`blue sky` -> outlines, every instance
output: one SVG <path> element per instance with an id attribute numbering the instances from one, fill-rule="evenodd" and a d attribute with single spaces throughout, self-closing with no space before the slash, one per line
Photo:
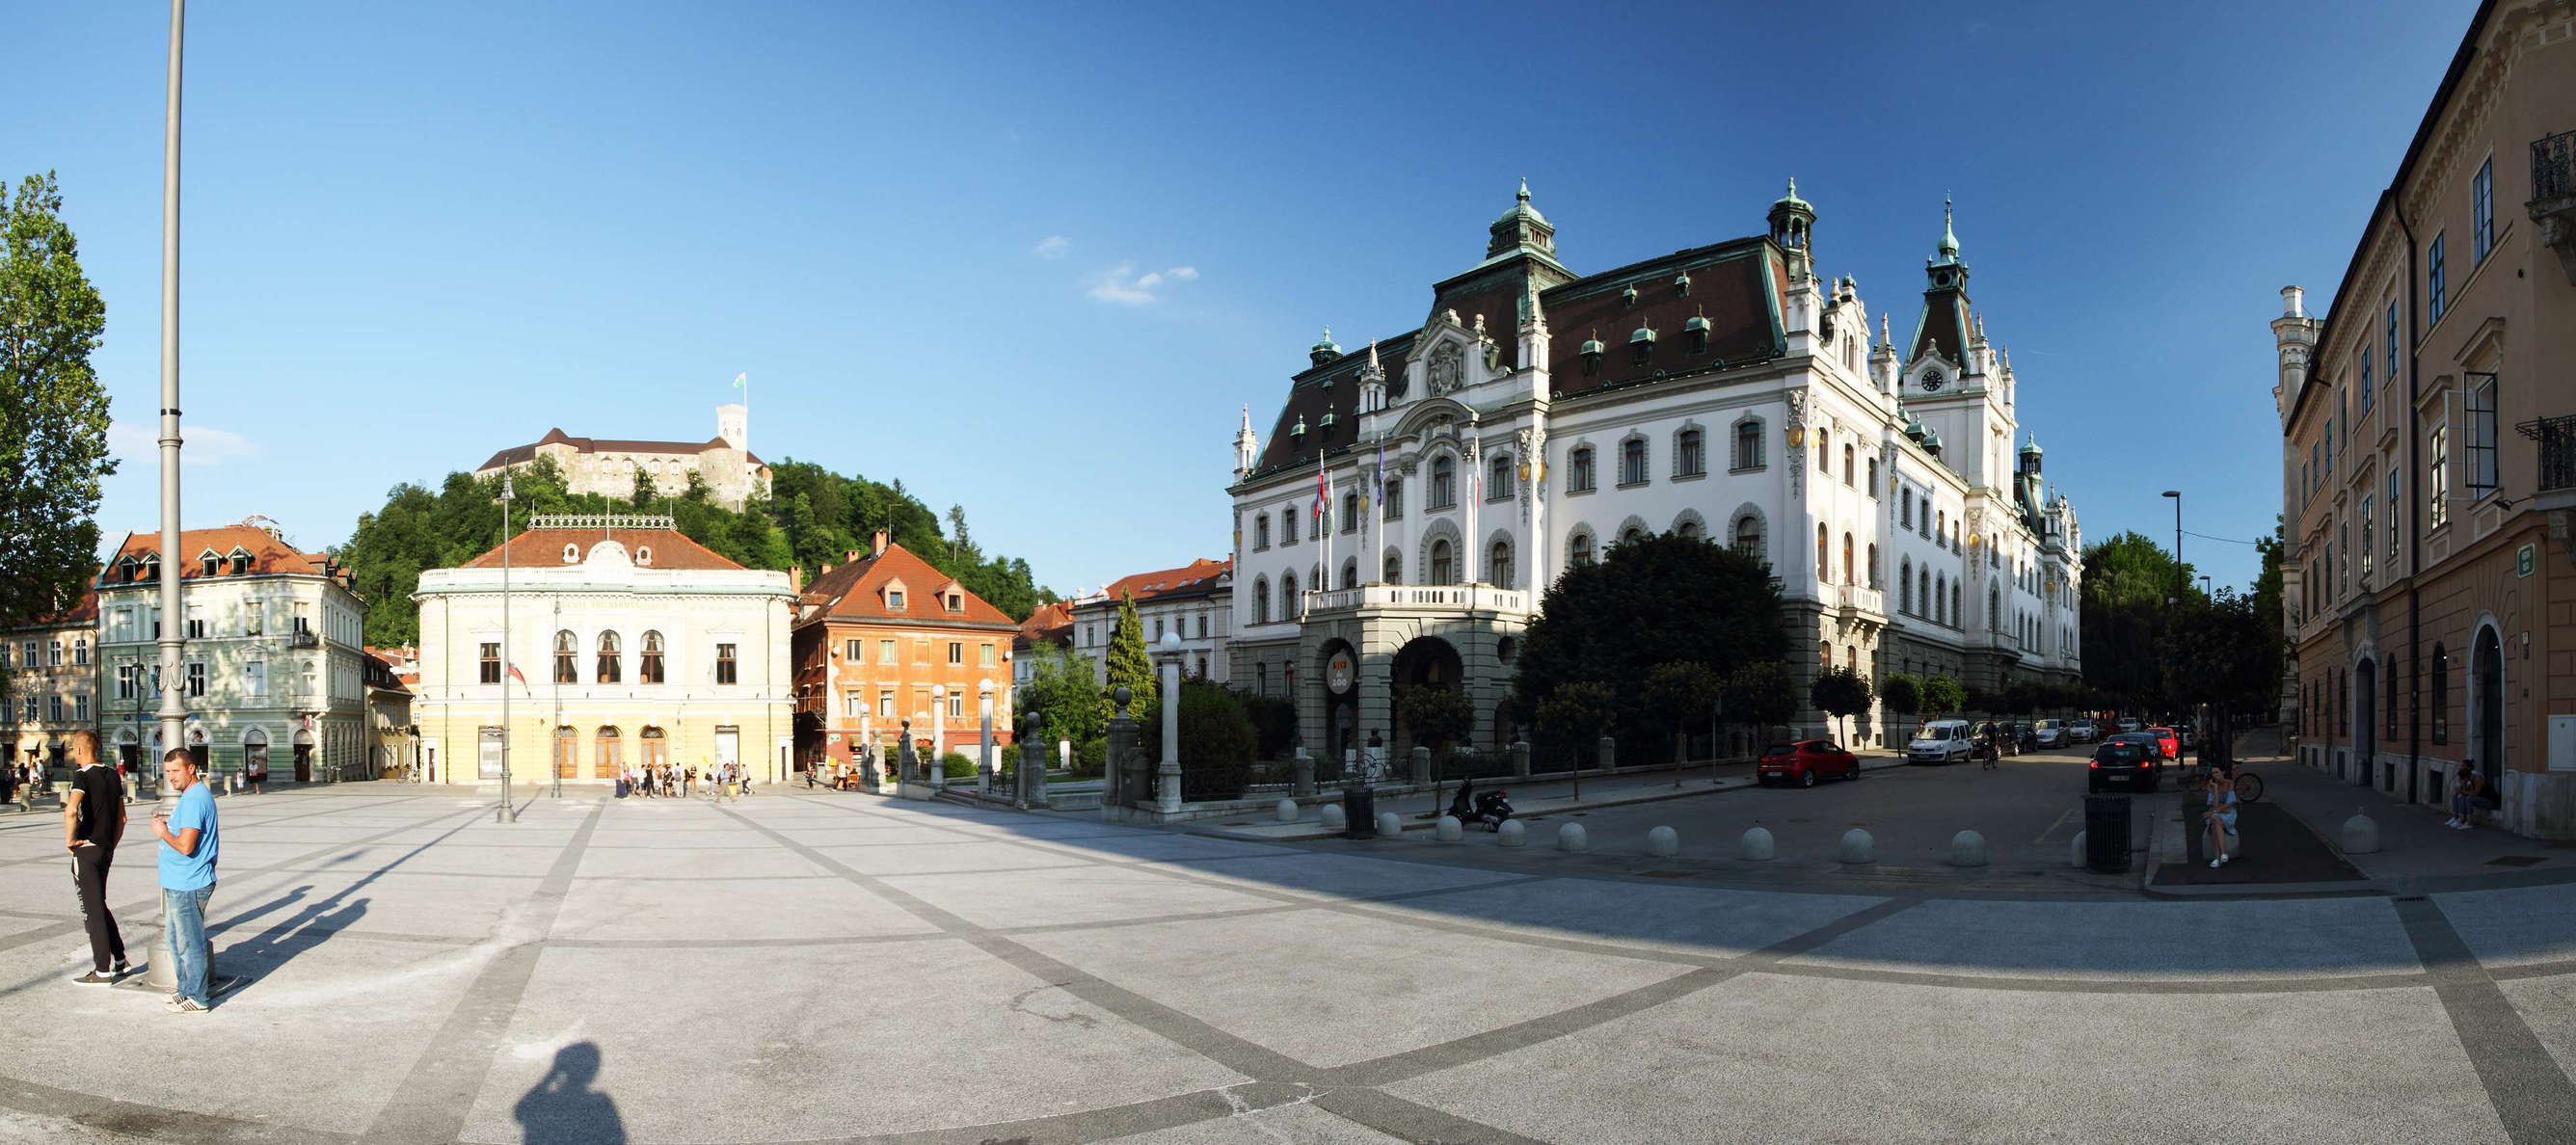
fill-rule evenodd
<path id="1" fill-rule="evenodd" d="M 593 436 L 704 438 L 738 371 L 751 374 L 753 449 L 903 482 L 937 511 L 961 502 L 982 545 L 1029 558 L 1042 581 L 1063 591 L 1225 550 L 1232 432 L 1246 403 L 1263 429 L 1323 323 L 1347 346 L 1418 324 L 1433 281 L 1471 265 L 1523 175 L 1578 272 L 1756 232 L 1787 175 L 1817 207 L 1821 271 L 1857 276 L 1865 302 L 1909 327 L 1950 192 L 1975 300 L 2021 375 L 2021 411 L 2092 539 L 2129 527 L 2170 539 L 2176 486 L 2193 532 L 2244 540 L 2269 531 L 2281 500 L 2269 320 L 2292 282 L 2322 308 L 2474 10 L 2471 0 L 2313 3 L 1398 6 L 677 4 L 199 4 L 188 27 L 183 369 L 191 527 L 267 513 L 307 546 L 339 543 L 396 482 L 429 483 L 555 426 Z M 32 5 L 11 15 L 14 102 L 0 136 L 0 174 L 56 169 L 110 322 L 97 362 L 113 393 L 125 471 L 110 479 L 102 530 L 154 527 L 160 155 L 166 8 L 128 3 Z M 2251 546 L 2186 538 L 2185 555 L 2225 584 L 2252 579 Z"/>

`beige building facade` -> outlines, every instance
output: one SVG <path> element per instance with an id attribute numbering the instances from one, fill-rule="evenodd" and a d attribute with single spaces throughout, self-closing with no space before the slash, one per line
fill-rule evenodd
<path id="1" fill-rule="evenodd" d="M 466 786 L 499 782 L 506 771 L 514 783 L 610 783 L 625 767 L 666 762 L 689 768 L 740 762 L 757 780 L 780 781 L 787 775 L 792 709 L 788 654 L 796 595 L 787 573 L 747 569 L 689 540 L 664 516 L 538 516 L 507 544 L 458 567 L 424 572 L 416 592 L 421 628 L 411 715 L 424 774 L 438 783 Z"/>
<path id="2" fill-rule="evenodd" d="M 70 771 L 95 760 L 98 754 L 95 708 L 98 676 L 93 644 L 97 634 L 97 594 L 92 588 L 72 607 L 28 625 L 0 631 L 0 767 L 21 766 L 32 759 L 45 765 L 48 783 L 67 782 Z"/>
<path id="3" fill-rule="evenodd" d="M 2500 797 L 2499 824 L 2517 834 L 2576 839 L 2576 7 L 2561 0 L 2492 0 L 2482 6 L 2360 239 L 2328 314 L 2310 315 L 2301 289 L 2286 288 L 2284 312 L 2271 323 L 2279 349 L 2278 406 L 2284 428 L 2284 621 L 2295 657 L 2293 708 L 2303 764 L 2428 805 L 2444 803 L 2464 770 L 2479 770 Z"/>
<path id="4" fill-rule="evenodd" d="M 751 499 L 771 496 L 771 468 L 748 449 L 747 405 L 728 404 L 716 407 L 717 436 L 701 442 L 574 437 L 555 427 L 533 444 L 502 449 L 475 470 L 478 477 L 495 476 L 508 469 L 531 464 L 541 457 L 551 459 L 566 481 L 569 492 L 626 499 L 636 492 L 639 476 L 650 480 L 658 495 L 677 496 L 687 491 L 692 476 L 706 483 L 711 501 L 738 512 Z"/>

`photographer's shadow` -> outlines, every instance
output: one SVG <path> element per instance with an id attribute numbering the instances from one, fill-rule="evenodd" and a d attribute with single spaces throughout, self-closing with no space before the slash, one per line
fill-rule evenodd
<path id="1" fill-rule="evenodd" d="M 591 1088 L 600 1070 L 601 1052 L 593 1042 L 583 1041 L 560 1048 L 548 1073 L 513 1106 L 513 1116 L 522 1128 L 525 1145 L 623 1145 L 628 1140 L 615 1105 L 609 1095 Z"/>

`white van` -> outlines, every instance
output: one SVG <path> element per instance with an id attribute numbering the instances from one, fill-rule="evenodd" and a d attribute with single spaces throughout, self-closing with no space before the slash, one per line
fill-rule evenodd
<path id="1" fill-rule="evenodd" d="M 1968 760 L 1971 756 L 1972 746 L 1968 721 L 1955 719 L 1931 721 L 1924 725 L 1908 744 L 1906 753 L 1909 764 L 1948 763 Z"/>

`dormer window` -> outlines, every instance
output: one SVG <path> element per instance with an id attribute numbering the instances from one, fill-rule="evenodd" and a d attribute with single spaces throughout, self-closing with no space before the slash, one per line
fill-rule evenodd
<path id="1" fill-rule="evenodd" d="M 1630 343 L 1634 357 L 1635 364 L 1642 366 L 1650 362 L 1657 335 L 1656 331 L 1649 326 L 1641 326 L 1632 333 Z"/>
<path id="2" fill-rule="evenodd" d="M 249 553 L 238 548 L 230 554 L 233 575 L 247 575 L 251 570 L 252 559 Z"/>
<path id="3" fill-rule="evenodd" d="M 635 555 L 635 563 L 639 565 L 650 565 L 652 561 L 652 549 L 648 546 L 639 546 Z"/>
<path id="4" fill-rule="evenodd" d="M 1327 434 L 1336 421 L 1336 416 L 1328 410 L 1319 419 L 1318 426 Z"/>
<path id="5" fill-rule="evenodd" d="M 201 556 L 200 560 L 202 576 L 211 578 L 217 575 L 220 569 L 220 558 L 209 552 Z"/>
<path id="6" fill-rule="evenodd" d="M 905 611 L 905 591 L 899 587 L 890 587 L 885 590 L 886 609 L 891 612 L 898 612 Z"/>
<path id="7" fill-rule="evenodd" d="M 1639 298 L 1639 293 L 1633 284 L 1623 291 L 1621 297 L 1624 307 L 1632 308 L 1637 305 Z"/>
<path id="8" fill-rule="evenodd" d="M 946 610 L 950 613 L 963 613 L 963 593 L 950 593 L 946 598 Z"/>
<path id="9" fill-rule="evenodd" d="M 1585 374 L 1594 374 L 1598 372 L 1605 349 L 1604 344 L 1596 336 L 1585 341 L 1581 346 L 1579 351 L 1584 361 Z"/>
<path id="10" fill-rule="evenodd" d="M 1290 428 L 1291 437 L 1301 441 L 1308 432 L 1308 427 L 1301 414 Z"/>
<path id="11" fill-rule="evenodd" d="M 1674 286 L 1679 294 L 1686 296 L 1690 294 L 1692 286 L 1691 276 L 1685 271 L 1678 275 L 1674 282 Z"/>
<path id="12" fill-rule="evenodd" d="M 574 564 L 579 563 L 580 553 L 576 544 L 566 543 L 562 550 L 561 559 L 564 564 Z"/>
<path id="13" fill-rule="evenodd" d="M 1686 320 L 1684 329 L 1689 352 L 1696 354 L 1707 352 L 1711 325 L 1704 316 L 1695 316 Z"/>

